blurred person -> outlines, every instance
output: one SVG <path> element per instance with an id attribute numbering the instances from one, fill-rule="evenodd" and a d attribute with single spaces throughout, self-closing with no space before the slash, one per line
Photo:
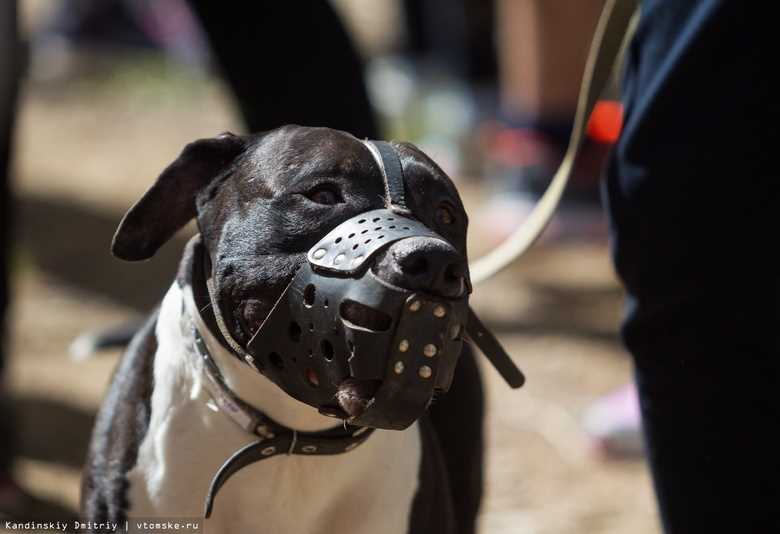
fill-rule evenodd
<path id="1" fill-rule="evenodd" d="M 643 0 L 636 34 L 628 50 L 623 88 L 626 121 L 609 163 L 605 191 L 611 223 L 613 260 L 629 295 L 621 335 L 633 356 L 647 450 L 666 533 L 780 532 L 777 504 L 780 493 L 780 439 L 776 430 L 780 422 L 780 343 L 778 337 L 779 272 L 775 252 L 780 181 L 775 151 L 780 115 L 777 78 L 770 73 L 776 63 L 775 20 L 763 4 L 722 0 Z"/>
<path id="2" fill-rule="evenodd" d="M 154 2 L 150 0 L 59 0 L 46 22 L 36 33 L 32 42 L 30 76 L 35 80 L 49 82 L 74 74 L 85 52 L 115 56 L 117 52 L 132 50 L 161 50 L 174 61 L 192 66 L 203 67 L 207 64 L 208 52 L 199 29 L 184 0 L 167 0 L 163 2 Z"/>
<path id="3" fill-rule="evenodd" d="M 587 55 L 604 0 L 497 0 L 496 11 L 497 54 L 499 61 L 499 121 L 487 121 L 482 128 L 487 186 L 495 190 L 475 223 L 495 245 L 521 225 L 546 189 L 559 165 L 569 142 Z M 581 237 L 604 235 L 606 230 L 600 204 L 599 180 L 605 158 L 620 129 L 620 112 L 616 104 L 604 101 L 598 103 L 591 117 L 587 133 L 558 213 L 545 233 L 546 238 L 574 235 Z M 634 385 L 629 384 L 609 393 L 587 408 L 584 419 L 585 428 L 598 450 L 608 456 L 628 457 L 641 455 L 643 451 L 639 413 Z"/>
<path id="4" fill-rule="evenodd" d="M 385 112 L 391 132 L 412 141 L 435 156 L 437 163 L 449 174 L 457 179 L 471 172 L 477 158 L 473 150 L 464 150 L 464 141 L 470 141 L 473 123 L 494 114 L 497 71 L 494 42 L 494 0 L 402 0 L 403 27 L 398 51 L 401 61 L 395 56 L 377 58 L 369 65 L 369 81 L 376 94 L 375 102 L 380 112 Z M 399 69 L 409 82 L 405 98 L 398 98 L 406 92 L 374 78 L 382 66 Z M 390 112 L 385 111 L 387 104 L 401 99 L 401 105 L 391 106 Z"/>
<path id="5" fill-rule="evenodd" d="M 294 2 L 251 2 L 242 4 L 240 9 L 210 0 L 188 0 L 207 37 L 213 54 L 236 99 L 240 112 L 250 132 L 259 132 L 290 123 L 312 126 L 326 126 L 347 131 L 360 138 L 379 138 L 379 131 L 368 98 L 363 76 L 362 62 L 342 22 L 329 2 L 306 0 Z"/>
<path id="6" fill-rule="evenodd" d="M 437 69 L 447 70 L 457 77 L 465 80 L 474 87 L 493 86 L 496 80 L 497 70 L 494 42 L 495 4 L 494 0 L 402 0 L 405 27 L 404 54 L 412 58 L 419 65 Z"/>
<path id="7" fill-rule="evenodd" d="M 520 225 L 547 187 L 565 152 L 571 131 L 582 77 L 591 39 L 603 5 L 603 0 L 496 0 L 496 23 L 499 82 L 498 120 L 487 121 L 480 127 L 484 153 L 486 184 L 493 192 L 478 224 L 496 245 Z M 563 233 L 589 234 L 597 230 L 600 220 L 598 184 L 601 165 L 610 140 L 591 137 L 584 144 L 559 213 L 546 232 L 546 237 Z"/>
<path id="8" fill-rule="evenodd" d="M 45 80 L 52 73 L 66 69 L 68 61 L 59 67 L 46 57 L 61 58 L 69 52 L 86 49 L 110 54 L 123 49 L 160 49 L 177 61 L 196 65 L 206 60 L 210 52 L 236 99 L 240 113 L 249 131 L 258 132 L 289 123 L 340 128 L 361 137 L 378 138 L 378 130 L 365 88 L 362 62 L 342 22 L 329 2 L 302 0 L 295 2 L 251 2 L 238 9 L 207 0 L 167 0 L 163 2 L 148 0 L 67 0 L 62 2 L 34 43 L 33 67 L 40 66 Z"/>

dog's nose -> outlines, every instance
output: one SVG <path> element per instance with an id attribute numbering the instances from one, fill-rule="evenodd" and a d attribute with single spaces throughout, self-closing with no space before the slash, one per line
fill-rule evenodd
<path id="1" fill-rule="evenodd" d="M 466 262 L 460 253 L 450 244 L 439 239 L 428 237 L 411 237 L 392 244 L 377 261 L 374 271 L 380 278 L 396 286 L 415 291 L 421 291 L 451 298 L 462 296 L 466 288 Z"/>

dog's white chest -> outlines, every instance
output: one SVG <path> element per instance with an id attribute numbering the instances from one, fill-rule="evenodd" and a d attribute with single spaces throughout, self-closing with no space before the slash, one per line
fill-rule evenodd
<path id="1" fill-rule="evenodd" d="M 226 532 L 327 534 L 338 533 L 400 534 L 407 532 L 413 499 L 416 493 L 422 452 L 420 434 L 416 424 L 405 431 L 376 431 L 367 442 L 349 453 L 333 456 L 276 456 L 247 467 L 232 477 L 221 490 L 215 502 L 212 518 L 203 524 L 208 534 Z M 240 447 L 256 439 L 246 433 L 224 414 L 217 411 L 202 383 L 197 363 L 187 352 L 180 327 L 181 311 L 181 292 L 175 283 L 163 302 L 157 327 L 158 348 L 155 358 L 151 418 L 148 431 L 139 449 L 137 465 L 129 472 L 129 517 L 202 518 L 205 496 L 211 479 L 221 464 Z"/>

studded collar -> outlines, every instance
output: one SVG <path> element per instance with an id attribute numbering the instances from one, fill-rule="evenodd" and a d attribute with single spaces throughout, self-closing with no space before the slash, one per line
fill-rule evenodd
<path id="1" fill-rule="evenodd" d="M 210 518 L 217 493 L 230 477 L 244 467 L 281 454 L 289 455 L 293 454 L 310 456 L 343 454 L 354 449 L 366 441 L 373 432 L 373 428 L 355 426 L 347 423 L 326 430 L 307 432 L 292 429 L 274 420 L 266 414 L 242 400 L 227 385 L 208 346 L 216 341 L 195 307 L 191 286 L 186 286 L 183 290 L 188 321 L 196 354 L 202 362 L 204 385 L 218 408 L 243 429 L 259 439 L 238 450 L 224 462 L 212 479 L 205 501 L 204 518 Z"/>

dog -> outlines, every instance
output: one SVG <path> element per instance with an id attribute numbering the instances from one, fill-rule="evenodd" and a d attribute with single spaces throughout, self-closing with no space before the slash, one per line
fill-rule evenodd
<path id="1" fill-rule="evenodd" d="M 344 379 L 337 387 L 332 410 L 318 409 L 287 394 L 246 351 L 317 243 L 334 228 L 366 211 L 388 209 L 388 189 L 381 160 L 368 144 L 343 131 L 287 125 L 265 133 L 241 136 L 228 133 L 189 144 L 121 220 L 111 249 L 118 258 L 134 261 L 146 259 L 193 218 L 200 232 L 187 246 L 175 279 L 161 303 L 132 340 L 116 370 L 95 423 L 82 482 L 82 516 L 94 524 L 119 523 L 138 518 L 204 518 L 204 501 L 212 499 L 214 508 L 203 525 L 206 532 L 472 534 L 482 493 L 483 437 L 483 393 L 478 369 L 468 346 L 464 346 L 448 392 L 426 400 L 425 410 L 404 430 L 358 430 L 335 439 L 352 440 L 341 454 L 302 454 L 316 449 L 315 445 L 300 446 L 301 436 L 341 431 L 371 408 L 377 382 Z M 400 165 L 406 214 L 442 238 L 413 236 L 384 246 L 371 257 L 368 269 L 378 283 L 439 298 L 460 298 L 468 288 L 466 241 L 467 216 L 453 182 L 432 160 L 410 143 L 390 145 Z M 238 414 L 259 413 L 294 437 L 285 452 L 264 443 L 279 443 L 267 427 L 259 437 L 237 423 L 233 402 L 246 408 Z M 253 447 L 260 443 L 251 465 L 238 470 L 238 451 Z M 306 378 L 315 389 L 324 378 L 307 369 Z"/>

